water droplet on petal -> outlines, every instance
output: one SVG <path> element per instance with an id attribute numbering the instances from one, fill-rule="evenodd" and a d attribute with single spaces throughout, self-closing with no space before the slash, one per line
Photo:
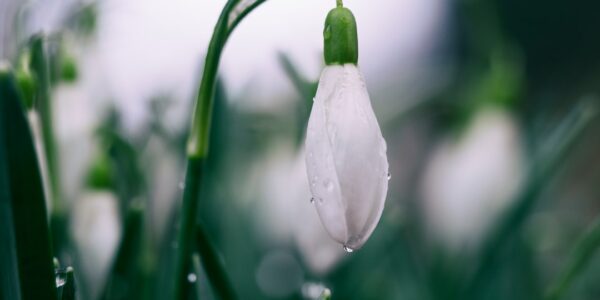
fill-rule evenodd
<path id="1" fill-rule="evenodd" d="M 316 203 L 320 205 L 322 205 L 324 202 L 323 198 L 317 197 L 313 197 L 310 199 L 310 203 Z"/>
<path id="2" fill-rule="evenodd" d="M 189 275 L 188 273 L 187 280 L 191 283 L 195 283 L 197 279 L 197 278 L 196 274 L 192 273 L 190 273 Z"/>
<path id="3" fill-rule="evenodd" d="M 355 250 L 346 245 L 343 245 L 343 247 L 344 251 L 348 253 L 351 253 Z"/>
<path id="4" fill-rule="evenodd" d="M 388 172 L 387 175 L 387 179 L 390 180 L 391 178 L 391 173 Z"/>
<path id="5" fill-rule="evenodd" d="M 327 191 L 332 192 L 334 188 L 334 185 L 332 181 L 328 179 L 326 180 L 325 180 L 323 184 L 324 186 L 327 190 Z"/>
<path id="6" fill-rule="evenodd" d="M 331 38 L 332 33 L 331 32 L 331 27 L 329 24 L 325 29 L 323 35 L 324 35 L 324 39 L 326 40 Z"/>

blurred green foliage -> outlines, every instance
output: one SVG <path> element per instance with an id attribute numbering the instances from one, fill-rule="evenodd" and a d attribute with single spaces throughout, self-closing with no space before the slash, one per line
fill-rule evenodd
<path id="1" fill-rule="evenodd" d="M 449 3 L 455 27 L 447 54 L 457 65 L 449 83 L 435 95 L 382 126 L 392 147 L 403 141 L 410 126 L 423 126 L 423 141 L 417 142 L 408 175 L 411 179 L 404 193 L 390 192 L 382 221 L 365 247 L 348 256 L 325 275 L 312 272 L 293 243 L 272 243 L 256 225 L 260 195 L 246 191 L 241 182 L 249 181 L 250 172 L 280 141 L 291 142 L 299 154 L 317 83 L 315 78 L 306 78 L 286 53 L 279 54 L 280 65 L 297 92 L 294 105 L 275 114 L 249 112 L 237 106 L 227 93 L 227 82 L 216 80 L 209 158 L 204 163 L 202 178 L 194 178 L 190 184 L 202 184 L 198 209 L 191 214 L 199 228 L 190 243 L 189 275 L 180 282 L 185 299 L 307 299 L 300 286 L 286 296 L 271 295 L 257 284 L 257 270 L 266 256 L 276 250 L 288 253 L 301 266 L 303 283 L 320 283 L 329 289 L 335 299 L 599 299 L 598 225 L 582 230 L 600 211 L 597 203 L 592 203 L 591 216 L 578 218 L 573 229 L 558 224 L 567 233 L 553 232 L 552 227 L 530 232 L 535 217 L 542 213 L 555 215 L 559 223 L 565 212 L 550 194 L 562 185 L 598 180 L 598 117 L 600 85 L 600 41 L 598 37 L 600 1 L 572 1 L 460 0 Z M 69 209 L 61 207 L 60 174 L 53 130 L 51 89 L 63 81 L 72 82 L 78 79 L 77 61 L 61 46 L 45 46 L 43 36 L 34 36 L 24 53 L 31 53 L 31 73 L 19 66 L 15 77 L 3 73 L 0 78 L 0 258 L 0 299 L 54 299 L 87 299 L 86 273 L 56 268 L 57 285 L 51 273 L 52 252 L 79 271 L 79 248 L 69 240 Z M 448 135 L 460 134 L 479 110 L 488 106 L 502 107 L 516 116 L 524 131 L 529 163 L 526 185 L 476 250 L 453 253 L 430 242 L 426 232 L 416 183 L 431 154 L 431 146 Z M 177 209 L 170 213 L 165 228 L 157 228 L 152 209 L 152 157 L 148 158 L 149 141 L 156 139 L 168 146 L 168 150 L 183 166 L 188 129 L 179 132 L 169 130 L 164 117 L 170 107 L 169 94 L 150 101 L 150 117 L 141 134 L 133 136 L 122 128 L 120 113 L 111 108 L 96 132 L 98 148 L 85 179 L 86 188 L 113 192 L 117 196 L 123 234 L 105 281 L 88 283 L 102 286 L 101 299 L 168 299 L 176 267 L 178 219 L 182 212 Z M 55 204 L 48 228 L 40 175 L 22 104 L 41 114 L 44 142 Z M 97 25 L 97 5 L 81 5 L 72 18 L 71 29 L 89 37 Z M 549 232 L 559 241 L 552 251 L 543 251 L 542 234 Z M 597 187 L 580 184 L 590 198 L 597 199 L 600 193 Z M 574 170 L 579 163 L 594 169 L 583 175 Z M 182 191 L 176 192 L 173 201 L 179 208 Z M 50 249 L 50 229 L 54 251 Z M 573 199 L 572 207 L 582 206 Z"/>

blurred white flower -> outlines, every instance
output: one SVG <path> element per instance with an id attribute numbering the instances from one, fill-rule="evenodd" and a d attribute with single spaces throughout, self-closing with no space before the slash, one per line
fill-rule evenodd
<path id="1" fill-rule="evenodd" d="M 117 207 L 117 200 L 113 193 L 106 191 L 86 191 L 81 196 L 74 204 L 71 228 L 77 246 L 79 250 L 81 264 L 82 274 L 86 274 L 85 280 L 91 295 L 95 298 L 101 290 L 104 279 L 108 271 L 117 246 L 121 237 L 120 229 L 121 225 L 118 214 Z"/>
<path id="2" fill-rule="evenodd" d="M 362 74 L 356 66 L 352 64 L 326 66 L 322 74 L 309 121 L 306 142 L 306 159 L 307 171 L 314 202 L 324 227 L 332 238 L 343 245 L 348 252 L 360 248 L 372 233 L 382 214 L 388 187 L 388 163 L 386 153 L 386 145 L 372 108 Z"/>
<path id="3" fill-rule="evenodd" d="M 255 178 L 264 178 L 263 191 L 264 207 L 260 208 L 259 223 L 275 243 L 292 242 L 296 245 L 303 261 L 312 273 L 325 274 L 342 258 L 344 253 L 340 246 L 329 238 L 327 233 L 321 225 L 317 214 L 312 208 L 309 202 L 311 195 L 306 178 L 306 169 L 304 161 L 304 151 L 296 152 L 293 145 L 283 145 L 277 147 L 266 155 L 268 161 L 258 162 L 258 171 L 261 175 Z"/>
<path id="4" fill-rule="evenodd" d="M 467 129 L 458 139 L 446 140 L 434 152 L 425 173 L 422 189 L 426 220 L 431 234 L 450 249 L 457 250 L 474 247 L 516 196 L 524 178 L 524 157 L 518 125 L 508 112 L 494 108 L 486 108 L 476 115 Z"/>

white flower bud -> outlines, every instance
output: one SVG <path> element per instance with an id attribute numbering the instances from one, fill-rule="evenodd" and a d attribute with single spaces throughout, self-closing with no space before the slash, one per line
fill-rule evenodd
<path id="1" fill-rule="evenodd" d="M 306 161 L 310 187 L 314 202 L 323 225 L 332 238 L 342 244 L 347 251 L 360 248 L 372 233 L 382 214 L 388 187 L 388 163 L 386 155 L 386 144 L 376 119 L 362 75 L 356 66 L 352 64 L 326 66 L 323 70 L 309 120 L 306 142 Z"/>

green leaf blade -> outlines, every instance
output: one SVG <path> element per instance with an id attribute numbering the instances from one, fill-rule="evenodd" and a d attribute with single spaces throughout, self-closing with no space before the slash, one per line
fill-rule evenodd
<path id="1" fill-rule="evenodd" d="M 53 259 L 50 240 L 45 199 L 37 157 L 31 133 L 22 105 L 14 77 L 9 72 L 0 72 L 0 127 L 2 131 L 0 145 L 4 152 L 0 159 L 0 169 L 4 183 L 9 189 L 0 195 L 3 205 L 11 205 L 12 219 L 16 249 L 16 255 L 22 299 L 56 299 L 56 291 L 53 268 Z"/>

